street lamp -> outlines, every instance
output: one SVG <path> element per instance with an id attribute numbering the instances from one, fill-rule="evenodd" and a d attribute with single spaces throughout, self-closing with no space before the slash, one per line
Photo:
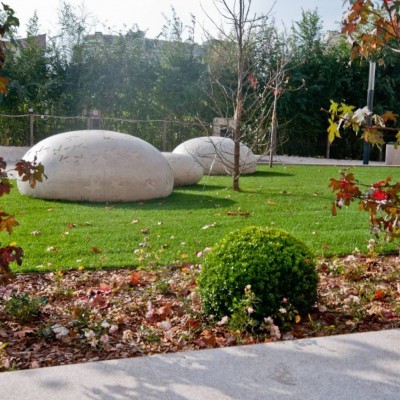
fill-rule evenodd
<path id="1" fill-rule="evenodd" d="M 376 65 L 376 61 L 370 61 L 369 68 L 369 78 L 368 82 L 367 101 L 367 106 L 369 113 L 367 117 L 367 125 L 369 128 L 372 124 L 373 99 L 374 95 L 375 77 Z M 370 149 L 370 145 L 369 141 L 365 140 L 364 142 L 363 161 L 363 165 L 368 165 L 369 161 Z"/>

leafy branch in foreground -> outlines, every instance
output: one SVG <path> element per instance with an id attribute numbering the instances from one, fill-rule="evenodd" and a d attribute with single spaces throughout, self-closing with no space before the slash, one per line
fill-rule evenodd
<path id="1" fill-rule="evenodd" d="M 340 129 L 352 129 L 357 135 L 361 133 L 361 138 L 373 145 L 381 146 L 385 143 L 383 137 L 385 131 L 396 133 L 397 142 L 400 142 L 400 128 L 389 126 L 391 124 L 396 124 L 398 115 L 393 113 L 392 111 L 388 111 L 381 115 L 375 114 L 370 111 L 367 106 L 354 111 L 355 107 L 344 103 L 337 103 L 330 99 L 331 104 L 329 110 L 322 110 L 330 114 L 330 118 L 328 119 L 329 125 L 327 129 L 329 142 L 331 143 L 337 138 L 341 138 Z"/>
<path id="2" fill-rule="evenodd" d="M 22 264 L 23 253 L 23 249 L 12 242 L 10 245 L 0 247 L 0 278 L 4 277 L 6 278 L 10 276 L 10 263 L 16 262 L 18 266 Z M 17 172 L 19 177 L 25 181 L 29 181 L 29 183 L 32 188 L 36 186 L 37 181 L 42 182 L 44 176 L 44 168 L 42 164 L 36 164 L 36 157 L 33 162 L 22 160 L 18 162 L 13 170 Z M 7 164 L 1 156 L 0 159 L 0 197 L 5 194 L 9 194 L 12 187 L 12 185 L 8 177 L 8 173 L 6 170 Z M 0 206 L 0 231 L 7 231 L 10 235 L 15 227 L 20 224 L 15 220 L 15 216 L 7 213 Z"/>
<path id="3" fill-rule="evenodd" d="M 13 27 L 19 26 L 19 21 L 14 15 L 14 10 L 2 2 L 2 7 L 5 14 L 3 20 L 0 24 L 0 50 L 0 73 L 2 70 L 6 60 L 5 54 L 6 42 L 4 38 L 7 34 L 11 34 Z M 23 249 L 12 242 L 11 244 L 0 248 L 0 278 L 8 278 L 10 274 L 10 263 L 16 262 L 18 266 L 22 264 Z M 24 160 L 19 161 L 14 168 L 20 178 L 24 181 L 29 181 L 29 185 L 34 188 L 37 181 L 41 182 L 44 176 L 44 166 L 36 163 L 36 156 L 33 162 L 29 162 Z M 6 170 L 7 164 L 4 159 L 0 156 L 0 198 L 5 194 L 9 194 L 12 187 Z M 0 231 L 7 231 L 10 235 L 15 227 L 19 225 L 14 216 L 7 213 L 0 206 Z M 0 76 L 0 93 L 7 94 L 7 85 L 9 81 L 7 77 Z"/>
<path id="4" fill-rule="evenodd" d="M 368 58 L 378 54 L 380 50 L 387 48 L 395 52 L 399 52 L 400 36 L 399 24 L 400 0 L 392 0 L 374 1 L 368 0 L 347 0 L 349 7 L 343 18 L 343 26 L 342 33 L 345 33 L 352 44 L 351 59 L 357 56 Z M 363 194 L 359 184 L 351 173 L 342 172 L 339 179 L 331 178 L 330 186 L 336 195 L 336 200 L 333 204 L 332 213 L 336 215 L 337 207 L 349 206 L 355 199 L 359 200 L 359 209 L 369 213 L 371 232 L 377 236 L 383 232 L 387 240 L 400 239 L 400 182 L 392 184 L 390 178 L 368 185 Z M 361 133 L 361 137 L 367 142 L 379 146 L 384 144 L 384 132 L 390 131 L 396 133 L 396 147 L 400 140 L 400 129 L 394 126 L 397 122 L 397 115 L 390 111 L 380 115 L 372 113 L 368 107 L 361 108 L 354 111 L 354 107 L 343 103 L 339 104 L 331 100 L 328 134 L 328 138 L 331 143 L 340 136 L 340 128 L 352 128 L 356 134 Z"/>
<path id="5" fill-rule="evenodd" d="M 371 232 L 378 238 L 382 232 L 386 240 L 390 241 L 400 238 L 400 182 L 391 184 L 391 178 L 389 177 L 382 181 L 377 182 L 367 187 L 364 193 L 360 190 L 361 184 L 356 181 L 353 174 L 341 171 L 339 179 L 331 178 L 329 186 L 336 193 L 336 199 L 332 207 L 332 214 L 336 216 L 337 208 L 348 206 L 355 200 L 359 200 L 359 210 L 368 212 L 369 214 Z"/>

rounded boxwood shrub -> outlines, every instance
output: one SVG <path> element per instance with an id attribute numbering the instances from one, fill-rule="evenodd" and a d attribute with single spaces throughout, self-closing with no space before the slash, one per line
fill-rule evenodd
<path id="1" fill-rule="evenodd" d="M 205 313 L 220 317 L 232 314 L 235 305 L 243 298 L 246 286 L 251 284 L 251 289 L 259 301 L 255 305 L 254 318 L 268 317 L 278 312 L 284 298 L 300 313 L 306 313 L 316 301 L 318 276 L 315 267 L 312 253 L 304 243 L 285 231 L 275 229 L 252 226 L 229 233 L 208 253 L 204 261 L 198 282 L 199 292 Z"/>

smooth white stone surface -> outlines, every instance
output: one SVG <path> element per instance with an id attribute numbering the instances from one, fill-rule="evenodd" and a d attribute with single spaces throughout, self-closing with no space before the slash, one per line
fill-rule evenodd
<path id="1" fill-rule="evenodd" d="M 187 154 L 179 154 L 175 153 L 163 152 L 163 156 L 165 157 L 169 164 L 173 172 L 174 178 L 174 187 L 178 186 L 193 185 L 197 184 L 203 177 L 203 168 L 196 161 L 193 157 Z"/>
<path id="2" fill-rule="evenodd" d="M 233 173 L 234 161 L 234 141 L 228 138 L 213 136 L 202 137 L 191 139 L 181 144 L 174 149 L 172 153 L 181 154 L 189 154 L 202 166 L 205 174 L 224 175 Z M 256 171 L 257 158 L 246 145 L 240 144 L 240 174 L 250 174 Z"/>
<path id="3" fill-rule="evenodd" d="M 42 162 L 48 179 L 42 183 L 38 183 L 34 189 L 30 188 L 27 182 L 18 181 L 18 188 L 22 194 L 37 198 L 88 201 L 96 202 L 113 201 L 132 201 L 154 199 L 168 196 L 173 190 L 173 172 L 164 156 L 154 147 L 148 143 L 133 136 L 112 131 L 96 130 L 85 130 L 62 133 L 45 139 L 34 146 L 22 157 L 28 161 L 33 161 L 35 154 L 38 162 Z"/>

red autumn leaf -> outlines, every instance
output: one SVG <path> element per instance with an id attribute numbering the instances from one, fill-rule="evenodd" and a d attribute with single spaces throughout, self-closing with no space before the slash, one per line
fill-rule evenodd
<path id="1" fill-rule="evenodd" d="M 94 246 L 91 248 L 94 253 L 99 253 L 102 251 L 100 249 L 95 246 Z"/>
<path id="2" fill-rule="evenodd" d="M 130 275 L 129 276 L 129 285 L 132 286 L 136 286 L 140 284 L 141 280 L 140 274 L 137 272 L 135 272 Z"/>
<path id="3" fill-rule="evenodd" d="M 375 190 L 377 191 L 374 191 L 371 197 L 372 197 L 372 199 L 380 201 L 382 200 L 386 200 L 388 196 L 387 193 L 384 192 L 380 190 Z"/>
<path id="4" fill-rule="evenodd" d="M 385 293 L 382 290 L 378 289 L 377 289 L 375 293 L 374 300 L 378 301 L 382 301 L 385 297 Z"/>
<path id="5" fill-rule="evenodd" d="M 0 197 L 4 195 L 5 194 L 9 194 L 12 186 L 7 178 L 2 178 L 0 182 Z"/>
<path id="6" fill-rule="evenodd" d="M 215 334 L 214 334 L 208 330 L 204 330 L 201 334 L 201 338 L 200 339 L 208 348 L 212 348 L 216 346 L 217 342 L 217 340 Z"/>
<path id="7" fill-rule="evenodd" d="M 188 319 L 186 323 L 185 328 L 195 330 L 201 327 L 201 321 L 193 319 Z"/>

